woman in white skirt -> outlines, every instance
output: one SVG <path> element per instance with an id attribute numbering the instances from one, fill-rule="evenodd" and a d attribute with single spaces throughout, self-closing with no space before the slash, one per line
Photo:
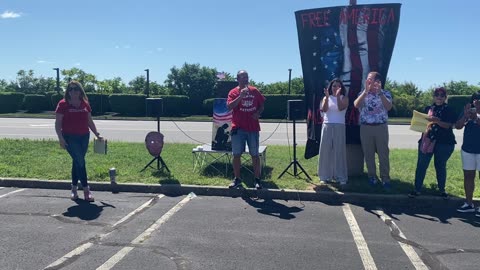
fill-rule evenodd
<path id="1" fill-rule="evenodd" d="M 341 185 L 346 185 L 348 178 L 346 155 L 345 114 L 349 102 L 345 87 L 340 79 L 337 78 L 332 80 L 324 91 L 325 95 L 321 104 L 322 111 L 324 112 L 324 120 L 322 128 L 319 157 L 318 175 L 320 179 L 320 183 L 323 184 L 330 182 L 337 182 Z"/>

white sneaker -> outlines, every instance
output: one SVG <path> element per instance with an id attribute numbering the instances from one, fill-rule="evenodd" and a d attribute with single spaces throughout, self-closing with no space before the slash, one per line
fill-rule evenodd
<path id="1" fill-rule="evenodd" d="M 476 210 L 473 204 L 471 205 L 466 202 L 464 202 L 464 203 L 461 207 L 457 208 L 457 211 L 463 213 L 468 213 L 475 212 Z"/>

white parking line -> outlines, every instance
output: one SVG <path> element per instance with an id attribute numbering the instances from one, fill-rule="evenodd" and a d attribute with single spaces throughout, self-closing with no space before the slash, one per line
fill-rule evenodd
<path id="1" fill-rule="evenodd" d="M 4 198 L 5 197 L 18 192 L 24 191 L 26 189 L 18 189 L 20 190 L 15 190 L 5 194 L 1 195 L 0 194 L 0 198 Z"/>
<path id="2" fill-rule="evenodd" d="M 193 198 L 191 196 L 187 196 L 181 201 L 161 217 L 153 224 L 130 243 L 136 245 L 140 244 L 147 240 L 151 234 L 159 228 L 163 224 L 167 221 L 187 203 Z M 114 255 L 102 265 L 96 269 L 99 270 L 107 270 L 111 269 L 127 255 L 131 251 L 135 248 L 133 247 L 124 247 L 118 252 Z"/>
<path id="3" fill-rule="evenodd" d="M 365 240 L 351 209 L 349 204 L 344 204 L 343 209 L 344 214 L 349 225 L 351 231 L 358 250 L 363 264 L 365 269 L 370 270 L 376 270 L 377 268 L 372 256 L 368 248 L 368 246 Z"/>
<path id="4" fill-rule="evenodd" d="M 397 241 L 401 247 L 416 269 L 423 270 L 428 270 L 428 268 L 420 258 L 412 246 L 406 244 L 401 242 Z M 385 223 L 392 223 L 389 227 L 391 231 L 398 231 L 400 237 L 406 240 L 408 240 L 400 229 L 390 217 L 385 214 L 382 210 L 377 210 L 375 211 Z"/>
<path id="5" fill-rule="evenodd" d="M 88 249 L 93 246 L 93 242 L 88 242 L 81 245 L 54 262 L 43 269 L 55 269 L 69 259 L 73 257 L 78 256 L 84 252 Z M 148 207 L 152 202 L 155 198 L 161 199 L 165 195 L 161 194 L 151 199 L 115 223 L 111 228 L 115 228 L 121 224 L 125 222 L 134 215 L 139 212 Z M 103 239 L 114 231 L 110 231 L 110 232 L 99 235 L 99 240 Z"/>

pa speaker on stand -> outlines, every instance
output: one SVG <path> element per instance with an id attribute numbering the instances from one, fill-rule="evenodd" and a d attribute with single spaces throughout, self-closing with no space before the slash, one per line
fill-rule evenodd
<path id="1" fill-rule="evenodd" d="M 294 174 L 288 173 L 296 178 L 301 174 L 298 171 L 297 167 L 305 174 L 308 179 L 312 180 L 300 164 L 297 159 L 296 152 L 296 120 L 300 120 L 305 119 L 305 106 L 303 100 L 288 100 L 287 106 L 287 110 L 288 120 L 291 120 L 293 123 L 293 159 L 283 172 L 279 175 L 278 180 L 288 171 L 291 166 L 293 166 Z"/>
<path id="2" fill-rule="evenodd" d="M 148 167 L 155 161 L 157 161 L 157 170 L 160 170 L 164 168 L 170 173 L 170 171 L 160 155 L 163 148 L 164 140 L 163 142 L 164 136 L 160 132 L 160 116 L 162 115 L 163 109 L 162 98 L 146 98 L 146 113 L 147 117 L 156 117 L 157 123 L 157 132 L 149 132 L 146 137 L 145 140 L 146 147 L 150 154 L 155 157 L 140 171 L 144 171 Z"/>

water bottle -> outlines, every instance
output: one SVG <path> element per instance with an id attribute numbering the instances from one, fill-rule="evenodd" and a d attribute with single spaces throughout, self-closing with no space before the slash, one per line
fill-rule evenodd
<path id="1" fill-rule="evenodd" d="M 109 169 L 109 173 L 110 179 L 111 184 L 116 184 L 116 168 L 113 167 Z"/>

